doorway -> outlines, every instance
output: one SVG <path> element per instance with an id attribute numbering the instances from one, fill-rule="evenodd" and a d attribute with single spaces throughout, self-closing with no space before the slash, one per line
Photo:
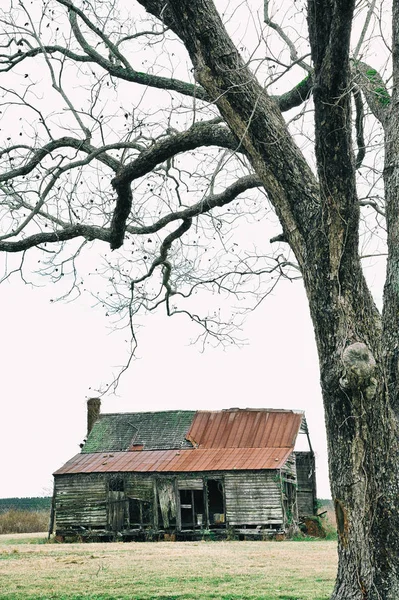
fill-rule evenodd
<path id="1" fill-rule="evenodd" d="M 209 516 L 209 527 L 218 527 L 222 528 L 226 526 L 223 483 L 221 480 L 213 479 L 207 479 L 207 492 Z"/>
<path id="2" fill-rule="evenodd" d="M 108 484 L 108 526 L 114 533 L 122 531 L 125 527 L 126 509 L 125 484 L 123 477 L 118 475 L 110 478 Z"/>
<path id="3" fill-rule="evenodd" d="M 179 492 L 180 505 L 181 525 L 181 529 L 203 529 L 205 521 L 204 502 L 204 497 L 203 490 L 193 489 L 181 489 Z"/>

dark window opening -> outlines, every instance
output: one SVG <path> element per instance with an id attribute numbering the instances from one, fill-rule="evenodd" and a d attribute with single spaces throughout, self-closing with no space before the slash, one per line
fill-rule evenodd
<path id="1" fill-rule="evenodd" d="M 151 504 L 146 501 L 134 498 L 129 498 L 129 513 L 130 527 L 133 528 L 146 526 L 151 524 Z"/>
<path id="2" fill-rule="evenodd" d="M 221 480 L 217 480 L 209 479 L 207 482 L 207 491 L 209 511 L 209 519 L 211 527 L 225 527 L 225 510 L 224 505 L 223 484 Z"/>
<path id="3" fill-rule="evenodd" d="M 205 522 L 204 499 L 203 490 L 195 490 L 185 489 L 180 491 L 180 499 L 181 521 L 182 529 L 203 529 Z"/>
<path id="4" fill-rule="evenodd" d="M 109 491 L 122 492 L 126 491 L 125 490 L 124 480 L 122 476 L 120 475 L 115 475 L 110 477 L 109 482 Z"/>
<path id="5" fill-rule="evenodd" d="M 296 520 L 295 501 L 296 503 L 296 489 L 294 484 L 287 480 L 283 480 L 283 504 L 285 513 L 286 523 L 288 525 L 292 524 L 292 522 Z"/>

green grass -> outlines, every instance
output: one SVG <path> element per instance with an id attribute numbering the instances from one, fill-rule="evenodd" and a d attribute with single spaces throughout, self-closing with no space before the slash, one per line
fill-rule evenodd
<path id="1" fill-rule="evenodd" d="M 11 536 L 7 539 L 2 539 L 3 536 L 0 536 L 0 544 L 3 546 L 7 546 L 11 545 L 12 546 L 26 544 L 30 544 L 34 545 L 45 544 L 49 543 L 46 537 L 42 536 L 34 537 L 25 537 L 24 535 L 21 537 L 12 537 Z M 53 543 L 52 539 L 50 543 Z"/>
<path id="2" fill-rule="evenodd" d="M 216 542 L 211 544 L 204 542 L 116 543 L 58 544 L 36 543 L 45 541 L 45 537 L 0 536 L 0 600 L 268 600 L 328 600 L 333 588 L 336 571 L 336 543 L 331 541 L 297 542 Z"/>

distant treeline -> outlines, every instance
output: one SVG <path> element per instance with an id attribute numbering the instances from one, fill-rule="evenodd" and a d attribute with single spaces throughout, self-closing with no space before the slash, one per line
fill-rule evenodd
<path id="1" fill-rule="evenodd" d="M 0 499 L 0 514 L 10 510 L 33 511 L 40 511 L 49 510 L 51 505 L 51 497 L 29 497 L 25 498 L 12 498 Z"/>

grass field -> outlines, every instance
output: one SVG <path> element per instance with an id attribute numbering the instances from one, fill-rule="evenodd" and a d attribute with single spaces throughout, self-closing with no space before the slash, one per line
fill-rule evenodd
<path id="1" fill-rule="evenodd" d="M 197 542 L 46 544 L 44 534 L 0 535 L 0 599 L 25 600 L 192 600 L 327 600 L 332 590 L 336 571 L 336 543 L 332 541 L 270 542 Z"/>

